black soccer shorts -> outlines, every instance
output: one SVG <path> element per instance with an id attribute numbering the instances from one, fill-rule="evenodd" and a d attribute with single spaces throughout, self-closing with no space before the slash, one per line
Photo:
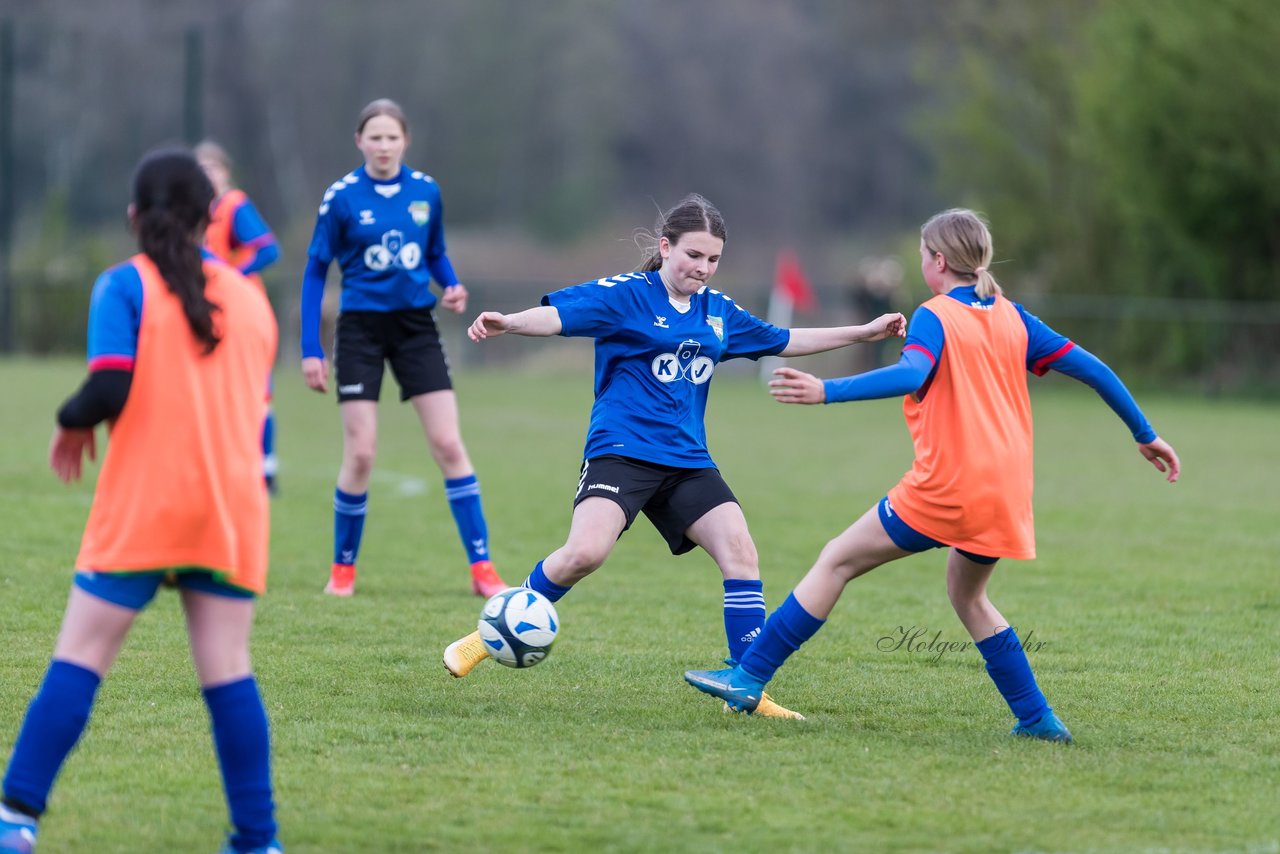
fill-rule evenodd
<path id="1" fill-rule="evenodd" d="M 602 497 L 613 501 L 623 509 L 626 519 L 624 531 L 629 528 L 639 513 L 643 512 L 666 541 L 672 553 L 678 555 L 693 550 L 697 545 L 684 534 L 687 529 L 710 510 L 724 503 L 739 503 L 717 468 L 682 468 L 660 465 L 617 455 L 605 455 L 584 461 L 574 505 L 589 497 Z"/>
<path id="2" fill-rule="evenodd" d="M 378 401 L 385 362 L 389 362 L 393 374 L 400 387 L 400 399 L 404 402 L 417 395 L 453 388 L 449 368 L 432 311 L 424 308 L 384 312 L 362 311 L 344 312 L 339 316 L 335 338 L 334 357 L 339 402 L 358 400 Z"/>

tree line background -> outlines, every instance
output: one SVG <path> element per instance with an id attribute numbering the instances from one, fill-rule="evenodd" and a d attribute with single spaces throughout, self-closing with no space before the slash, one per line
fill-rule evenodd
<path id="1" fill-rule="evenodd" d="M 778 249 L 794 248 L 819 291 L 820 308 L 802 323 L 837 322 L 853 311 L 849 290 L 868 256 L 897 256 L 906 272 L 896 305 L 907 311 L 926 295 L 915 266 L 919 223 L 940 208 L 964 204 L 987 214 L 997 243 L 997 274 L 1012 295 L 1131 374 L 1212 390 L 1280 390 L 1280 96 L 1271 46 L 1280 40 L 1280 17 L 1269 0 L 1046 0 L 906 0 L 854 3 L 843 0 L 369 0 L 363 4 L 322 0 L 114 0 L 109 4 L 35 0 L 0 4 L 12 47 L 9 184 L 6 188 L 13 342 L 21 352 L 73 351 L 82 347 L 87 292 L 97 272 L 131 251 L 122 220 L 132 168 L 146 149 L 196 132 L 222 142 L 235 159 L 235 174 L 281 239 L 284 259 L 265 276 L 287 335 L 296 328 L 297 293 L 316 206 L 327 185 L 361 162 L 351 140 L 356 113 L 375 96 L 396 98 L 409 114 L 413 139 L 407 162 L 441 182 L 451 254 L 479 309 L 531 306 L 545 289 L 630 269 L 640 260 L 631 233 L 690 190 L 709 196 L 727 216 L 730 238 L 718 285 L 762 313 Z"/>

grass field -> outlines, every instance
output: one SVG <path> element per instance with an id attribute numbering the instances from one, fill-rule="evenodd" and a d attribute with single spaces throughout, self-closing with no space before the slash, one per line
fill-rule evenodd
<path id="1" fill-rule="evenodd" d="M 1183 456 L 1184 479 L 1171 487 L 1135 453 L 1123 424 L 1085 388 L 1041 382 L 1036 393 L 1038 560 L 1002 563 L 991 596 L 1027 640 L 1041 686 L 1078 739 L 1071 748 L 1009 738 L 1012 719 L 972 650 L 885 650 L 904 630 L 944 642 L 968 639 L 945 599 L 942 552 L 894 563 L 853 584 L 827 627 L 782 670 L 770 690 L 810 719 L 796 723 L 729 716 L 681 681 L 684 668 L 713 666 L 723 654 L 719 572 L 702 552 L 675 560 L 643 519 L 622 541 L 607 565 L 562 601 L 559 645 L 544 664 L 523 673 L 487 664 L 465 680 L 452 680 L 439 665 L 442 646 L 473 626 L 478 611 L 440 481 L 409 409 L 386 402 L 356 598 L 338 602 L 321 594 L 331 556 L 331 501 L 341 439 L 334 402 L 305 391 L 291 368 L 277 377 L 283 493 L 274 501 L 271 590 L 261 603 L 253 649 L 272 721 L 281 836 L 291 853 L 360 851 L 1280 851 L 1280 582 L 1280 490 L 1276 478 L 1276 406 L 1145 396 L 1146 413 Z M 176 596 L 164 593 L 140 620 L 104 688 L 87 734 L 65 768 L 40 834 L 42 851 L 214 851 L 226 821 L 203 705 L 188 660 Z M 781 601 L 823 544 L 886 491 L 910 463 L 910 447 L 896 402 L 812 408 L 776 406 L 751 378 L 718 378 L 711 400 L 711 450 L 744 506 L 759 548 L 770 606 Z M 0 361 L 0 516 L 4 521 L 0 742 L 6 757 L 29 698 L 39 683 L 58 626 L 92 484 L 63 487 L 44 466 L 53 410 L 82 376 L 78 362 Z M 472 370 L 458 376 L 466 439 L 482 480 L 496 562 L 511 582 L 564 540 L 590 400 L 590 367 L 565 375 Z"/>

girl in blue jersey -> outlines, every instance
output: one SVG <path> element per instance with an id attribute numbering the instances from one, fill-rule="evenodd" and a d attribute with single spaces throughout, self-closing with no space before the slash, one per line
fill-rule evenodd
<path id="1" fill-rule="evenodd" d="M 344 432 L 343 455 L 334 501 L 334 557 L 326 593 L 347 597 L 354 593 L 356 562 L 362 535 L 377 437 L 377 404 L 386 361 L 400 386 L 401 400 L 410 402 L 421 420 L 432 456 L 444 476 L 444 489 L 471 567 L 472 591 L 486 598 L 506 587 L 492 565 L 478 481 L 461 438 L 455 394 L 432 310 L 438 301 L 429 286 L 433 278 L 443 289 L 440 305 L 458 314 L 466 309 L 467 295 L 446 254 L 440 191 L 433 178 L 402 164 L 410 136 L 402 109 L 391 100 L 379 99 L 366 106 L 359 117 L 354 140 L 366 163 L 330 186 L 324 195 L 309 250 L 302 295 L 302 370 L 307 386 L 323 394 L 328 389 L 329 365 L 320 342 L 321 305 L 327 268 L 336 259 L 342 271 L 342 295 L 335 342 L 336 382 Z"/>
<path id="2" fill-rule="evenodd" d="M 235 187 L 232 182 L 230 157 L 221 146 L 208 139 L 195 146 L 194 154 L 214 188 L 215 198 L 211 208 L 210 222 L 205 232 L 205 248 L 219 258 L 233 266 L 261 287 L 263 283 L 259 273 L 280 259 L 276 238 L 247 194 Z M 274 495 L 277 489 L 278 460 L 276 452 L 276 422 L 274 409 L 269 407 L 262 434 L 263 472 L 269 491 Z"/>
<path id="3" fill-rule="evenodd" d="M 468 330 L 475 342 L 506 333 L 533 336 L 565 335 L 595 338 L 595 398 L 568 540 L 538 564 L 523 585 L 556 601 L 604 562 L 618 539 L 642 510 L 678 555 L 701 545 L 715 561 L 724 576 L 724 622 L 731 660 L 740 658 L 763 624 L 765 608 L 757 554 L 741 508 L 708 453 L 704 418 L 710 381 L 717 364 L 727 359 L 806 355 L 903 333 L 905 322 L 901 314 L 886 314 L 863 326 L 790 330 L 777 328 L 757 318 L 708 285 L 720 260 L 727 232 L 719 211 L 701 196 L 691 195 L 660 218 L 655 252 L 638 271 L 567 288 L 544 296 L 541 306 L 512 315 L 484 311 Z M 444 656 L 446 668 L 461 678 L 489 655 L 477 632 L 450 644 Z M 794 718 L 800 716 L 770 701 L 757 711 L 765 715 Z"/>
<path id="4" fill-rule="evenodd" d="M 1072 742 L 1072 734 L 1051 708 L 1037 684 L 1017 633 L 987 597 L 987 584 L 1000 557 L 1035 558 L 1032 504 L 1032 426 L 1025 374 L 1043 375 L 1051 368 L 1091 386 L 1125 423 L 1141 455 L 1175 483 L 1181 471 L 1176 451 L 1155 432 L 1122 382 L 1107 365 L 1005 297 L 988 269 L 994 252 L 987 225 L 972 210 L 952 209 L 934 216 L 921 228 L 921 274 L 934 296 L 913 314 L 901 359 L 896 365 L 827 382 L 792 368 L 779 368 L 769 390 L 780 403 L 813 404 L 901 397 L 917 455 L 912 469 L 894 489 L 827 545 L 798 587 L 769 618 L 760 637 L 732 669 L 686 672 L 688 683 L 740 710 L 752 710 L 781 664 L 822 627 L 849 582 L 888 562 L 948 545 L 947 590 L 950 602 L 985 661 L 988 673 L 1017 720 L 1011 734 L 1056 742 Z"/>

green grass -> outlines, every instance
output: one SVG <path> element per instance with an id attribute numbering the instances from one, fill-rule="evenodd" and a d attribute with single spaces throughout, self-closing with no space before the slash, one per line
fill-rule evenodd
<path id="1" fill-rule="evenodd" d="M 770 690 L 810 718 L 802 724 L 728 716 L 680 680 L 684 668 L 713 666 L 723 653 L 719 573 L 703 553 L 673 559 L 644 520 L 625 536 L 607 565 L 562 602 L 563 635 L 547 662 L 524 673 L 486 664 L 465 680 L 452 680 L 438 664 L 442 646 L 472 627 L 478 611 L 439 479 L 410 410 L 386 402 L 357 597 L 339 602 L 320 594 L 331 555 L 331 498 L 341 442 L 335 403 L 305 391 L 290 367 L 277 377 L 283 493 L 273 504 L 271 592 L 261 601 L 254 658 L 272 719 L 281 838 L 295 852 L 464 850 L 929 851 L 1280 851 L 1276 780 L 1280 780 L 1280 599 L 1274 406 L 1160 397 L 1144 399 L 1149 417 L 1182 454 L 1187 473 L 1172 488 L 1139 458 L 1117 418 L 1085 388 L 1040 383 L 1036 394 L 1039 560 L 1001 564 L 991 595 L 1021 633 L 1045 644 L 1030 655 L 1044 691 L 1078 738 L 1071 748 L 1008 738 L 1012 720 L 973 652 L 881 652 L 876 642 L 914 625 L 951 642 L 967 639 L 946 602 L 941 552 L 894 563 L 851 585 L 829 625 L 782 670 Z M 226 822 L 203 706 L 188 660 L 176 597 L 165 592 L 138 623 L 103 690 L 88 733 L 63 772 L 40 836 L 44 851 L 213 850 Z M 888 489 L 910 463 L 910 446 L 896 402 L 812 408 L 775 406 L 752 379 L 726 372 L 711 392 L 711 449 L 745 507 L 761 556 L 769 602 L 778 604 L 824 544 Z M 0 518 L 4 519 L 0 740 L 5 755 L 45 666 L 59 621 L 92 486 L 63 487 L 44 466 L 52 413 L 83 371 L 73 362 L 1 361 Z M 458 375 L 465 436 L 482 480 L 496 562 L 511 582 L 564 540 L 590 401 L 590 372 L 586 364 L 568 376 L 492 370 Z"/>

